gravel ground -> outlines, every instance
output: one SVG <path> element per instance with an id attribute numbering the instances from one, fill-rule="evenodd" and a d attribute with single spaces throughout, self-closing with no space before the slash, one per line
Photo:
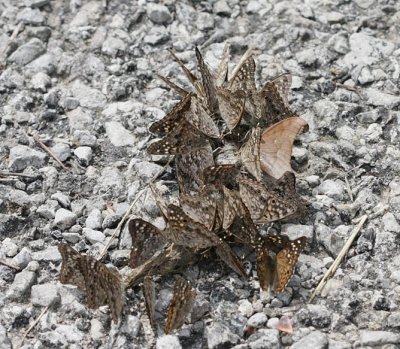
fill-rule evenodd
<path id="1" fill-rule="evenodd" d="M 1 0 L 0 5 L 0 62 L 3 66 L 0 76 L 0 258 L 19 270 L 0 264 L 0 349 L 18 347 L 24 333 L 45 308 L 49 308 L 23 342 L 23 348 L 240 348 L 345 349 L 354 347 L 400 349 L 400 153 L 399 147 L 400 3 L 395 0 L 335 0 L 282 1 L 272 0 L 164 1 L 160 4 L 144 1 L 26 0 L 17 5 L 14 0 Z M 184 86 L 188 84 L 166 50 L 171 46 L 191 68 L 195 68 L 194 45 L 200 47 L 208 63 L 215 67 L 226 40 L 231 44 L 232 61 L 237 61 L 250 44 L 256 49 L 257 75 L 260 82 L 284 72 L 293 74 L 290 106 L 309 122 L 310 130 L 298 138 L 293 153 L 293 167 L 297 171 L 299 191 L 312 205 L 309 215 L 299 221 L 282 225 L 282 231 L 293 237 L 307 235 L 308 245 L 299 260 L 296 274 L 285 291 L 274 297 L 263 297 L 257 286 L 253 257 L 249 280 L 244 281 L 215 259 L 204 260 L 184 271 L 185 278 L 195 280 L 199 295 L 187 325 L 173 335 L 157 337 L 150 332 L 141 290 L 138 286 L 128 291 L 124 318 L 119 328 L 111 324 L 108 309 L 88 310 L 80 291 L 58 282 L 61 258 L 56 245 L 63 239 L 81 252 L 95 254 L 102 249 L 139 191 L 163 166 L 145 153 L 146 144 L 152 137 L 148 131 L 149 124 L 163 116 L 179 98 L 154 76 L 157 72 L 171 77 Z M 365 214 L 369 217 L 336 274 L 311 304 L 306 302 L 350 235 L 356 219 Z M 112 244 L 107 261 L 120 269 L 126 268 L 131 242 L 125 226 L 118 242 Z M 157 312 L 163 317 L 172 295 L 173 277 L 169 274 L 158 281 Z M 150 194 L 134 206 L 134 215 L 152 221 L 160 215 Z M 284 314 L 294 319 L 294 333 L 284 334 L 275 329 L 279 317 Z M 62 169 L 34 140 L 35 135 L 55 153 L 69 170 Z M 166 183 L 174 180 L 173 172 L 167 170 L 162 178 Z M 253 334 L 244 333 L 247 325 L 256 328 Z M 27 176 L 12 176 L 4 172 L 16 172 Z"/>

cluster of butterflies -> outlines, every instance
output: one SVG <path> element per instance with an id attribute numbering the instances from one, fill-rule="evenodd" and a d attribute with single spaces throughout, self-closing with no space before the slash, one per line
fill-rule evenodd
<path id="1" fill-rule="evenodd" d="M 122 279 L 120 275 L 92 257 L 81 255 L 63 242 L 59 246 L 63 261 L 60 278 L 61 282 L 76 285 L 86 292 L 88 307 L 95 308 L 104 304 L 109 304 L 114 322 L 120 318 L 123 306 L 124 288 L 143 282 L 143 292 L 150 321 L 154 327 L 155 284 L 151 276 L 164 274 L 193 263 L 205 250 L 213 249 L 222 261 L 242 277 L 248 277 L 241 261 L 230 246 L 236 243 L 244 244 L 255 250 L 258 279 L 262 290 L 282 292 L 291 278 L 299 255 L 307 242 L 304 236 L 291 241 L 287 235 L 261 234 L 257 225 L 294 218 L 303 215 L 307 202 L 296 193 L 295 178 L 290 164 L 293 142 L 302 129 L 307 127 L 307 122 L 290 110 L 288 104 L 288 93 L 291 83 L 291 75 L 284 74 L 266 83 L 261 89 L 257 89 L 255 78 L 256 65 L 250 52 L 246 53 L 228 78 L 229 47 L 226 46 L 220 63 L 215 73 L 211 72 L 197 48 L 196 54 L 199 77 L 192 73 L 171 50 L 172 55 L 194 88 L 194 92 L 187 91 L 165 77 L 160 77 L 180 95 L 181 99 L 165 117 L 150 126 L 150 131 L 163 138 L 148 145 L 148 153 L 156 155 L 174 155 L 176 175 L 179 185 L 179 204 L 168 203 L 151 187 L 157 203 L 167 223 L 166 228 L 162 231 L 150 223 L 138 218 L 129 221 L 129 229 L 132 239 L 132 247 L 129 264 L 133 270 Z M 173 298 L 168 311 L 164 332 L 168 333 L 182 325 L 192 308 L 196 294 L 195 290 L 189 282 L 179 277 L 175 285 Z"/>

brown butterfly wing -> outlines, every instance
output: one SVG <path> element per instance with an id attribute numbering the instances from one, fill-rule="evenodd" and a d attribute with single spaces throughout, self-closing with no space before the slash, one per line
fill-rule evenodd
<path id="1" fill-rule="evenodd" d="M 166 244 L 166 240 L 159 229 L 150 223 L 138 218 L 136 219 L 130 220 L 128 226 L 132 241 L 132 247 L 130 255 L 129 263 L 129 267 L 134 268 L 138 267 L 153 256 L 160 248 Z"/>
<path id="2" fill-rule="evenodd" d="M 168 217 L 169 229 L 167 229 L 165 233 L 168 239 L 175 244 L 198 249 L 214 246 L 220 243 L 220 239 L 212 232 L 208 231 L 204 225 L 194 221 L 188 216 L 184 212 L 180 207 L 172 204 L 168 206 Z"/>
<path id="3" fill-rule="evenodd" d="M 196 291 L 192 288 L 190 283 L 179 276 L 176 282 L 174 288 L 173 298 L 170 305 L 167 316 L 166 324 L 164 330 L 165 334 L 168 334 L 174 330 L 180 328 L 184 323 L 187 316 L 191 311 L 193 307 L 196 295 Z"/>
<path id="4" fill-rule="evenodd" d="M 297 134 L 299 134 L 302 129 L 307 126 L 307 122 L 303 119 L 298 117 L 293 117 L 281 121 L 268 128 L 262 132 L 260 146 L 260 155 L 261 169 L 268 174 L 275 178 L 279 178 L 287 171 L 292 171 L 290 163 L 293 143 Z"/>
<path id="5" fill-rule="evenodd" d="M 219 109 L 221 117 L 225 121 L 228 128 L 231 131 L 239 124 L 243 115 L 245 108 L 246 96 L 244 92 L 240 90 L 233 92 L 229 90 L 219 86 L 216 90 L 219 105 Z"/>
<path id="6" fill-rule="evenodd" d="M 297 239 L 289 242 L 282 250 L 277 253 L 276 258 L 276 275 L 277 281 L 275 291 L 279 292 L 283 291 L 293 275 L 295 266 L 297 262 L 298 258 L 306 243 L 306 237 L 301 237 Z"/>
<path id="7" fill-rule="evenodd" d="M 255 64 L 254 58 L 250 55 L 246 60 L 245 59 L 239 69 L 236 69 L 236 73 L 232 77 L 228 84 L 229 88 L 232 92 L 239 90 L 245 91 L 246 93 L 250 92 L 252 93 L 256 91 L 255 76 L 256 65 Z"/>
<path id="8" fill-rule="evenodd" d="M 150 132 L 157 134 L 161 136 L 169 133 L 177 128 L 181 123 L 185 113 L 190 109 L 191 101 L 191 95 L 187 93 L 184 98 L 174 106 L 170 112 L 160 120 L 153 123 L 149 128 Z"/>
<path id="9" fill-rule="evenodd" d="M 245 278 L 246 277 L 247 277 L 246 273 L 240 260 L 227 243 L 224 242 L 216 246 L 215 250 L 217 254 L 221 259 L 224 263 L 225 263 L 233 270 L 238 274 Z"/>
<path id="10" fill-rule="evenodd" d="M 228 66 L 230 55 L 230 51 L 229 44 L 225 44 L 221 60 L 214 75 L 215 85 L 217 86 L 221 86 L 226 82 L 228 75 Z"/>
<path id="11" fill-rule="evenodd" d="M 180 96 L 184 98 L 185 97 L 191 92 L 187 91 L 181 87 L 172 82 L 170 79 L 161 75 L 157 74 L 158 77 L 162 80 L 170 87 L 177 92 Z"/>
<path id="12" fill-rule="evenodd" d="M 206 105 L 208 110 L 212 112 L 212 113 L 218 111 L 218 101 L 216 95 L 216 90 L 215 86 L 214 79 L 198 48 L 196 47 L 195 51 L 197 60 L 198 69 L 200 73 L 204 92 Z"/>
<path id="13" fill-rule="evenodd" d="M 215 190 L 207 186 L 196 195 L 180 195 L 180 204 L 183 210 L 190 218 L 199 223 L 201 223 L 210 231 L 213 229 L 215 221 L 217 208 L 217 199 Z"/>
<path id="14" fill-rule="evenodd" d="M 76 251 L 68 245 L 64 243 L 60 243 L 58 246 L 58 249 L 62 257 L 62 264 L 60 273 L 59 278 L 61 283 L 74 285 L 78 287 L 83 290 L 85 290 L 85 279 L 84 275 L 81 270 L 80 265 L 80 261 L 82 257 L 80 253 Z"/>
<path id="15" fill-rule="evenodd" d="M 224 164 L 222 165 L 215 165 L 208 167 L 204 169 L 203 174 L 204 182 L 210 185 L 214 185 L 217 187 L 227 184 L 232 183 L 235 179 L 239 172 L 239 167 L 235 164 Z"/>
<path id="16" fill-rule="evenodd" d="M 154 315 L 155 313 L 155 285 L 153 280 L 150 276 L 146 276 L 144 279 L 143 284 L 143 294 L 145 299 L 145 303 L 146 309 L 151 326 L 154 327 L 155 323 Z"/>
<path id="17" fill-rule="evenodd" d="M 214 121 L 210 115 L 209 111 L 205 108 L 200 100 L 196 97 L 192 97 L 191 107 L 189 111 L 185 113 L 185 117 L 188 122 L 194 126 L 197 130 L 206 135 L 212 138 L 220 138 L 220 133 L 218 128 Z"/>

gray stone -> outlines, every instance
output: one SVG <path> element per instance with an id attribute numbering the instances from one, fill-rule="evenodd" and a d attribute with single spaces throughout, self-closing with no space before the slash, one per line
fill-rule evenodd
<path id="1" fill-rule="evenodd" d="M 16 18 L 18 22 L 22 22 L 26 24 L 38 25 L 42 25 L 44 22 L 44 16 L 39 9 L 26 7 L 18 13 Z"/>
<path id="2" fill-rule="evenodd" d="M 386 344 L 400 344 L 400 334 L 387 331 L 377 331 L 365 330 L 361 330 L 360 333 L 360 344 L 366 346 L 381 347 Z"/>
<path id="3" fill-rule="evenodd" d="M 316 65 L 318 62 L 318 55 L 315 54 L 315 50 L 313 49 L 305 49 L 301 51 L 296 53 L 296 58 L 299 63 L 307 67 L 310 67 Z"/>
<path id="4" fill-rule="evenodd" d="M 373 109 L 373 110 L 365 112 L 360 113 L 356 115 L 357 120 L 362 123 L 365 124 L 375 123 L 380 117 L 380 114 L 379 109 Z"/>
<path id="5" fill-rule="evenodd" d="M 89 108 L 101 108 L 105 106 L 107 100 L 102 92 L 85 84 L 81 80 L 77 79 L 70 86 L 70 90 L 73 96 L 78 99 L 81 106 Z"/>
<path id="6" fill-rule="evenodd" d="M 51 148 L 52 152 L 63 162 L 67 160 L 71 155 L 71 150 L 69 145 L 65 143 L 57 143 L 52 147 Z"/>
<path id="7" fill-rule="evenodd" d="M 100 229 L 102 226 L 103 219 L 101 211 L 98 209 L 96 208 L 92 210 L 89 213 L 85 223 L 86 228 L 93 229 Z"/>
<path id="8" fill-rule="evenodd" d="M 292 156 L 296 162 L 296 163 L 301 164 L 305 164 L 308 160 L 308 153 L 307 149 L 294 146 L 292 149 Z"/>
<path id="9" fill-rule="evenodd" d="M 53 224 L 56 227 L 60 228 L 61 230 L 65 230 L 69 228 L 75 224 L 77 219 L 77 215 L 69 210 L 63 208 L 59 208 L 61 209 L 57 210 Z"/>
<path id="10" fill-rule="evenodd" d="M 254 311 L 252 305 L 249 300 L 245 299 L 243 300 L 239 300 L 238 305 L 239 303 L 238 312 L 240 313 L 246 317 L 250 317 L 253 313 Z"/>
<path id="11" fill-rule="evenodd" d="M 144 42 L 150 45 L 157 46 L 169 40 L 170 34 L 166 31 L 164 27 L 160 26 L 153 26 L 148 32 L 146 36 L 144 38 Z"/>
<path id="12" fill-rule="evenodd" d="M 32 286 L 36 283 L 37 277 L 36 273 L 26 270 L 24 270 L 18 273 L 17 273 L 12 284 L 7 293 L 7 298 L 11 300 L 17 300 L 22 297 L 28 294 Z"/>
<path id="13" fill-rule="evenodd" d="M 108 36 L 102 45 L 102 52 L 107 55 L 114 57 L 121 54 L 125 52 L 127 45 L 123 40 L 118 37 L 110 36 Z"/>
<path id="14" fill-rule="evenodd" d="M 279 323 L 279 318 L 275 317 L 268 319 L 267 323 L 267 327 L 271 329 L 276 329 Z"/>
<path id="15" fill-rule="evenodd" d="M 352 345 L 349 343 L 343 341 L 335 340 L 329 338 L 329 349 L 352 349 Z"/>
<path id="16" fill-rule="evenodd" d="M 55 200 L 64 208 L 70 208 L 71 206 L 71 202 L 69 196 L 61 192 L 57 192 L 51 195 L 51 199 Z"/>
<path id="17" fill-rule="evenodd" d="M 23 171 L 26 167 L 31 166 L 38 168 L 43 167 L 47 159 L 47 155 L 40 151 L 36 150 L 24 145 L 18 145 L 12 148 L 11 147 L 9 158 L 10 159 L 9 168 L 13 171 Z"/>
<path id="18" fill-rule="evenodd" d="M 214 323 L 206 327 L 205 334 L 208 346 L 209 349 L 214 349 L 226 347 L 231 347 L 239 341 L 240 337 L 232 333 L 228 327 L 223 324 L 219 322 L 214 322 Z"/>
<path id="19" fill-rule="evenodd" d="M 354 129 L 346 125 L 343 126 L 336 129 L 335 133 L 338 138 L 339 139 L 348 141 L 352 142 L 354 137 L 355 133 Z"/>
<path id="20" fill-rule="evenodd" d="M 344 245 L 348 238 L 350 233 L 350 227 L 342 225 L 337 227 L 333 231 L 328 227 L 322 224 L 318 224 L 316 228 L 317 238 L 324 246 L 333 256 L 337 256 L 340 251 Z"/>
<path id="21" fill-rule="evenodd" d="M 400 329 L 400 312 L 398 311 L 390 314 L 387 319 L 387 325 L 392 328 L 396 328 Z"/>
<path id="22" fill-rule="evenodd" d="M 84 146 L 95 147 L 97 144 L 97 138 L 89 132 L 88 131 L 76 130 L 73 134 L 73 139 L 77 144 L 79 146 Z"/>
<path id="23" fill-rule="evenodd" d="M 0 325 L 0 348 L 5 349 L 12 349 L 11 341 L 9 339 L 7 335 L 7 332 L 5 328 L 1 323 Z"/>
<path id="24" fill-rule="evenodd" d="M 1 251 L 3 251 L 7 257 L 13 257 L 17 255 L 18 251 L 18 246 L 9 238 L 5 238 L 2 242 L 1 247 Z"/>
<path id="25" fill-rule="evenodd" d="M 173 335 L 165 335 L 158 338 L 156 344 L 156 349 L 181 349 L 182 347 L 177 336 Z"/>
<path id="26" fill-rule="evenodd" d="M 31 252 L 27 247 L 23 247 L 21 250 L 11 261 L 12 264 L 15 265 L 21 269 L 24 269 L 30 263 L 32 259 L 31 256 Z"/>
<path id="27" fill-rule="evenodd" d="M 307 326 L 313 326 L 317 328 L 323 328 L 327 327 L 331 324 L 331 320 L 332 312 L 328 310 L 324 305 L 318 305 L 308 304 L 298 312 L 296 316 L 299 322 Z"/>
<path id="28" fill-rule="evenodd" d="M 98 178 L 97 183 L 98 187 L 101 192 L 111 192 L 117 194 L 123 192 L 125 188 L 124 185 L 124 179 L 120 172 L 117 168 L 107 167 L 103 169 L 100 177 Z"/>
<path id="29" fill-rule="evenodd" d="M 24 3 L 26 7 L 36 8 L 40 8 L 50 3 L 50 0 L 24 0 Z"/>
<path id="30" fill-rule="evenodd" d="M 11 89 L 17 88 L 21 88 L 24 84 L 24 80 L 23 76 L 16 71 L 14 67 L 8 67 L 10 68 L 5 69 L 0 76 L 0 85 L 1 85 L 7 88 L 13 88 Z"/>
<path id="31" fill-rule="evenodd" d="M 358 77 L 357 79 L 360 84 L 363 85 L 373 82 L 375 80 L 374 76 L 371 72 L 369 68 L 365 67 L 362 67 L 358 75 Z"/>
<path id="32" fill-rule="evenodd" d="M 151 179 L 162 170 L 162 166 L 159 165 L 152 162 L 146 161 L 141 161 L 139 162 L 135 162 L 133 166 L 133 170 L 135 171 L 142 181 L 146 182 Z"/>
<path id="33" fill-rule="evenodd" d="M 318 188 L 318 193 L 321 194 L 326 195 L 336 200 L 343 200 L 344 188 L 344 184 L 342 181 L 336 180 L 332 180 L 328 179 L 321 183 L 319 187 Z"/>
<path id="34" fill-rule="evenodd" d="M 81 235 L 78 233 L 63 232 L 62 235 L 63 237 L 66 241 L 71 243 L 74 244 L 78 243 L 81 239 Z"/>
<path id="35" fill-rule="evenodd" d="M 196 297 L 193 307 L 188 317 L 190 323 L 194 323 L 199 320 L 203 319 L 204 315 L 209 312 L 211 311 L 211 305 L 209 301 L 205 298 L 203 294 L 198 294 Z"/>
<path id="36" fill-rule="evenodd" d="M 134 146 L 137 142 L 136 138 L 131 132 L 124 128 L 122 124 L 118 122 L 113 121 L 111 122 L 107 122 L 105 125 L 106 132 L 108 137 L 113 145 L 117 147 L 124 146 Z"/>
<path id="37" fill-rule="evenodd" d="M 260 312 L 253 315 L 248 319 L 247 324 L 247 325 L 251 326 L 255 328 L 261 328 L 266 323 L 268 319 L 266 315 L 262 312 Z"/>
<path id="38" fill-rule="evenodd" d="M 64 109 L 69 110 L 73 110 L 79 107 L 79 100 L 76 98 L 70 97 L 66 97 L 61 100 L 60 104 Z"/>
<path id="39" fill-rule="evenodd" d="M 232 12 L 231 8 L 225 0 L 219 0 L 213 4 L 213 12 L 216 14 L 229 17 L 230 16 Z"/>
<path id="40" fill-rule="evenodd" d="M 341 23 L 343 23 L 344 22 L 346 17 L 341 13 L 335 11 L 331 11 L 329 12 L 328 12 L 323 15 L 326 22 L 330 24 Z"/>
<path id="41" fill-rule="evenodd" d="M 375 0 L 354 0 L 354 3 L 358 6 L 363 9 L 368 9 L 370 6 L 375 4 Z"/>
<path id="42" fill-rule="evenodd" d="M 327 336 L 323 333 L 319 331 L 314 331 L 304 337 L 290 347 L 292 349 L 328 349 L 329 343 Z"/>
<path id="43" fill-rule="evenodd" d="M 46 73 L 42 72 L 38 72 L 33 76 L 31 80 L 32 86 L 33 88 L 42 92 L 46 92 L 49 86 L 50 87 L 51 85 L 51 80 L 49 76 Z"/>
<path id="44" fill-rule="evenodd" d="M 170 13 L 170 12 L 166 6 L 159 4 L 152 3 L 148 3 L 147 6 L 147 15 L 152 22 L 156 24 L 166 24 L 172 21 L 172 17 Z"/>
<path id="45" fill-rule="evenodd" d="M 363 135 L 364 135 L 368 143 L 375 143 L 379 142 L 383 133 L 382 126 L 376 123 L 372 123 L 374 124 L 370 124 L 367 129 L 364 133 Z"/>
<path id="46" fill-rule="evenodd" d="M 96 320 L 95 318 L 90 321 L 91 326 L 90 327 L 90 337 L 94 339 L 95 340 L 99 340 L 105 337 L 105 332 L 103 324 L 97 319 Z"/>
<path id="47" fill-rule="evenodd" d="M 254 335 L 250 336 L 248 340 L 250 349 L 281 349 L 282 347 L 280 343 L 279 335 L 279 331 L 275 329 L 259 329 Z"/>
<path id="48" fill-rule="evenodd" d="M 196 21 L 196 26 L 199 30 L 203 31 L 208 30 L 214 28 L 215 23 L 214 21 L 214 17 L 210 14 L 206 12 L 200 12 Z"/>
<path id="49" fill-rule="evenodd" d="M 32 252 L 32 259 L 35 261 L 56 262 L 58 262 L 61 260 L 61 256 L 58 250 L 58 246 L 49 246 L 49 247 L 42 251 Z"/>
<path id="50" fill-rule="evenodd" d="M 396 233 L 400 233 L 400 225 L 397 221 L 396 218 L 393 213 L 389 212 L 382 217 L 383 227 L 384 225 L 384 230 L 387 231 Z"/>
<path id="51" fill-rule="evenodd" d="M 83 228 L 83 234 L 85 237 L 91 244 L 100 243 L 104 242 L 105 238 L 105 235 L 100 231 L 95 230 L 87 228 Z"/>
<path id="52" fill-rule="evenodd" d="M 76 156 L 78 160 L 81 165 L 86 167 L 89 166 L 90 163 L 93 157 L 93 151 L 90 147 L 84 146 L 80 146 L 74 150 L 74 155 Z"/>
<path id="53" fill-rule="evenodd" d="M 142 326 L 142 324 L 139 318 L 135 316 L 131 315 L 128 315 L 125 320 L 120 330 L 123 334 L 126 334 L 134 338 L 138 336 Z"/>
<path id="54" fill-rule="evenodd" d="M 40 72 L 44 72 L 50 76 L 56 71 L 57 61 L 53 54 L 49 53 L 46 53 L 38 57 L 25 66 L 31 75 L 32 74 Z"/>
<path id="55" fill-rule="evenodd" d="M 30 41 L 23 45 L 22 45 L 8 57 L 7 62 L 14 63 L 18 65 L 23 66 L 27 64 L 32 61 L 39 56 L 45 51 L 45 47 L 42 41 L 37 38 L 32 38 Z"/>
<path id="56" fill-rule="evenodd" d="M 311 225 L 291 224 L 286 224 L 282 225 L 282 232 L 290 237 L 290 239 L 295 239 L 304 236 L 306 237 L 308 241 L 312 242 L 314 235 L 314 227 Z"/>
<path id="57" fill-rule="evenodd" d="M 342 54 L 346 54 L 349 50 L 348 38 L 346 34 L 342 33 L 338 33 L 334 35 L 328 40 L 328 47 L 332 50 L 338 53 Z"/>
<path id="58" fill-rule="evenodd" d="M 84 336 L 82 332 L 77 329 L 76 325 L 70 325 L 60 324 L 62 325 L 58 325 L 55 329 L 55 332 L 58 333 L 66 339 L 64 340 L 68 343 L 75 343 L 79 344 L 82 340 Z"/>
<path id="59" fill-rule="evenodd" d="M 53 304 L 58 303 L 60 299 L 60 295 L 58 293 L 58 288 L 56 284 L 46 283 L 48 284 L 33 285 L 31 291 L 31 301 L 34 306 L 43 306 L 41 307 L 49 306 Z"/>
<path id="60" fill-rule="evenodd" d="M 41 205 L 36 211 L 41 217 L 48 219 L 53 219 L 55 216 L 56 211 L 60 208 L 60 207 L 57 201 L 55 200 L 47 200 L 45 204 Z"/>
<path id="61" fill-rule="evenodd" d="M 72 130 L 80 130 L 90 128 L 93 124 L 93 119 L 91 115 L 86 111 L 81 108 L 77 108 L 73 110 L 67 113 L 67 114 L 69 121 L 69 125 Z"/>

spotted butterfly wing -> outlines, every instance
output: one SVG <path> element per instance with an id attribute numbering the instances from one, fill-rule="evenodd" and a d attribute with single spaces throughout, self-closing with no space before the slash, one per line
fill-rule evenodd
<path id="1" fill-rule="evenodd" d="M 239 167 L 235 164 L 224 164 L 222 165 L 215 165 L 208 167 L 204 169 L 203 174 L 204 182 L 210 185 L 214 185 L 218 187 L 232 182 L 239 173 Z"/>
<path id="2" fill-rule="evenodd" d="M 82 255 L 66 244 L 60 243 L 58 248 L 62 257 L 62 265 L 60 275 L 60 282 L 75 285 L 86 293 L 86 300 L 89 308 L 97 308 L 105 304 L 109 305 L 113 321 L 117 322 L 121 315 L 124 303 L 124 291 L 122 281 L 119 273 L 106 267 L 103 263 L 90 256 Z"/>
<path id="3" fill-rule="evenodd" d="M 169 229 L 166 230 L 167 238 L 175 244 L 198 249 L 219 245 L 221 241 L 215 233 L 209 231 L 203 224 L 196 222 L 186 215 L 182 209 L 176 205 L 170 204 L 168 207 L 168 217 Z"/>
<path id="4" fill-rule="evenodd" d="M 180 277 L 179 277 L 175 283 L 173 297 L 170 305 L 168 311 L 166 324 L 164 330 L 165 334 L 168 334 L 174 330 L 179 329 L 184 323 L 187 316 L 191 311 L 193 307 L 196 295 L 196 291 L 194 290 L 189 282 Z"/>
<path id="5" fill-rule="evenodd" d="M 216 70 L 214 78 L 216 86 L 221 86 L 226 82 L 228 75 L 228 66 L 230 55 L 230 51 L 229 44 L 225 44 L 221 60 Z"/>
<path id="6" fill-rule="evenodd" d="M 200 100 L 196 97 L 192 97 L 191 102 L 190 110 L 185 113 L 186 120 L 191 124 L 199 131 L 204 134 L 212 138 L 219 138 L 220 134 L 219 130 L 217 126 L 210 115 L 210 112 L 205 108 Z"/>
<path id="7" fill-rule="evenodd" d="M 160 249 L 167 243 L 165 238 L 159 229 L 150 223 L 138 218 L 129 221 L 128 226 L 132 241 L 132 247 L 130 255 L 129 263 L 129 267 L 134 268 L 138 267 L 151 257 Z"/>
<path id="8" fill-rule="evenodd" d="M 184 116 L 184 113 L 190 109 L 191 101 L 191 94 L 187 94 L 180 102 L 175 105 L 169 113 L 160 120 L 153 123 L 149 128 L 150 132 L 157 134 L 161 136 L 169 133 L 177 128 L 181 123 Z"/>
<path id="9" fill-rule="evenodd" d="M 184 98 L 188 93 L 189 95 L 189 91 L 187 91 L 181 87 L 172 82 L 170 79 L 161 75 L 157 74 L 158 77 L 162 80 L 170 87 L 177 92 L 180 96 Z"/>
<path id="10" fill-rule="evenodd" d="M 285 235 L 276 236 L 272 235 L 268 235 L 264 237 L 259 236 L 256 247 L 257 261 L 257 272 L 260 282 L 260 286 L 265 292 L 272 288 L 277 292 L 283 291 L 293 275 L 295 266 L 297 262 L 299 255 L 305 246 L 306 242 L 306 237 L 301 237 L 295 240 L 291 240 Z"/>

